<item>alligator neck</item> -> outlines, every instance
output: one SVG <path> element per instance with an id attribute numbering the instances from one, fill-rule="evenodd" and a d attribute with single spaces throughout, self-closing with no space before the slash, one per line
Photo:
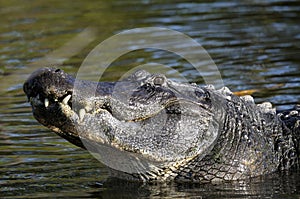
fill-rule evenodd
<path id="1" fill-rule="evenodd" d="M 277 170 L 287 169 L 294 165 L 297 165 L 299 150 L 299 116 L 291 125 L 287 125 L 287 120 L 281 121 L 273 108 L 268 110 L 262 106 L 258 106 L 250 102 L 246 102 L 239 98 L 231 95 L 232 99 L 225 102 L 221 102 L 224 108 L 222 116 L 223 125 L 220 125 L 220 134 L 217 142 L 209 154 L 202 158 L 200 157 L 190 162 L 186 169 L 190 172 L 183 171 L 178 174 L 178 179 L 184 179 L 188 173 L 194 173 L 193 179 L 203 182 L 208 181 L 237 180 L 268 174 Z M 188 168 L 193 168 L 189 170 Z"/>

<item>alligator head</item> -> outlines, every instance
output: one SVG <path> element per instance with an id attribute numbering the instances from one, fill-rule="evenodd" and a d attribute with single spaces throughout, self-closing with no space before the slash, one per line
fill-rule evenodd
<path id="1" fill-rule="evenodd" d="M 41 123 L 72 143 L 83 148 L 91 149 L 94 153 L 99 153 L 103 162 L 113 169 L 135 174 L 140 178 L 168 178 L 195 157 L 204 157 L 213 146 L 219 135 L 219 123 L 222 117 L 222 105 L 218 106 L 214 105 L 214 94 L 207 88 L 201 88 L 195 85 L 174 82 L 159 74 L 152 74 L 141 70 L 118 82 L 93 82 L 78 80 L 58 69 L 50 68 L 42 68 L 33 73 L 24 84 L 24 90 L 32 106 L 34 117 Z"/>

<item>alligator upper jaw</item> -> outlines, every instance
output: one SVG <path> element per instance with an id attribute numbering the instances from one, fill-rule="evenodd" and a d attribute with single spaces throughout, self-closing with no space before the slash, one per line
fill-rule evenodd
<path id="1" fill-rule="evenodd" d="M 32 74 L 24 84 L 23 89 L 31 103 L 34 117 L 42 124 L 47 127 L 58 133 L 65 138 L 72 137 L 79 137 L 77 132 L 76 125 L 83 124 L 85 116 L 92 114 L 96 121 L 99 116 L 98 112 L 106 112 L 118 120 L 131 121 L 140 121 L 153 116 L 163 109 L 161 108 L 145 116 L 143 111 L 133 110 L 127 103 L 127 108 L 126 110 L 119 107 L 126 105 L 119 99 L 125 96 L 120 96 L 127 87 L 131 88 L 135 86 L 135 82 L 131 84 L 130 80 L 126 83 L 122 82 L 118 85 L 119 91 L 114 91 L 115 83 L 105 82 L 100 82 L 76 81 L 72 76 L 65 73 L 61 70 L 53 68 L 42 68 L 32 73 Z M 128 116 L 129 114 L 120 115 L 121 111 L 132 112 L 133 116 Z M 112 110 L 110 103 L 114 104 L 114 110 Z"/>
<path id="2" fill-rule="evenodd" d="M 110 82 L 92 82 L 76 80 L 71 76 L 58 69 L 52 68 L 42 68 L 33 73 L 24 84 L 23 89 L 32 105 L 34 112 L 39 112 L 35 115 L 37 120 L 46 126 L 48 126 L 47 121 L 51 116 L 55 118 L 59 111 L 64 109 L 71 110 L 78 115 L 79 120 L 83 120 L 86 113 L 94 113 L 103 110 L 107 111 L 119 120 L 130 121 L 138 121 L 146 119 L 157 114 L 167 106 L 171 106 L 177 100 L 167 99 L 168 102 L 163 105 L 157 102 L 146 105 L 139 106 L 137 109 L 135 105 L 130 105 L 132 99 L 139 99 L 140 95 L 143 98 L 147 99 L 143 92 L 136 94 L 134 91 L 140 83 L 134 76 L 132 81 Z M 48 117 L 43 120 L 43 116 Z M 42 114 L 43 112 L 49 115 Z"/>

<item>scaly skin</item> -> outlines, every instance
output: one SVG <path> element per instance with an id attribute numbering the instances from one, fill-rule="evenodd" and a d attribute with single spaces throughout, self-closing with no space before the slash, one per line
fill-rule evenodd
<path id="1" fill-rule="evenodd" d="M 119 82 L 99 82 L 77 81 L 71 76 L 58 69 L 44 68 L 33 73 L 24 84 L 24 90 L 31 103 L 34 117 L 41 123 L 72 143 L 79 146 L 100 154 L 104 163 L 118 174 L 117 176 L 133 180 L 154 181 L 168 181 L 172 180 L 181 181 L 209 182 L 244 179 L 274 172 L 274 171 L 288 169 L 298 163 L 299 151 L 299 129 L 300 113 L 299 108 L 277 114 L 270 103 L 255 105 L 251 96 L 237 97 L 226 88 L 215 90 L 212 86 L 200 87 L 196 85 L 173 82 L 162 75 L 150 74 L 145 71 L 137 71 L 129 77 Z"/>

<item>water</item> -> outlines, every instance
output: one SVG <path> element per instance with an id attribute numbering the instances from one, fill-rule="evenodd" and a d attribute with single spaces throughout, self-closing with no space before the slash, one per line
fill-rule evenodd
<path id="1" fill-rule="evenodd" d="M 175 1 L 171 3 L 164 1 L 67 1 L 8 1 L 0 0 L 0 78 L 1 83 L 0 88 L 0 198 L 43 198 L 48 197 L 67 198 L 71 197 L 108 198 L 300 198 L 300 184 L 299 171 L 295 170 L 289 173 L 280 173 L 244 182 L 225 183 L 216 185 L 180 184 L 162 184 L 146 185 L 109 180 L 105 182 L 109 175 L 104 166 L 96 160 L 87 152 L 73 146 L 37 123 L 32 116 L 30 107 L 22 90 L 22 84 L 26 78 L 34 69 L 48 65 L 58 64 L 69 73 L 75 74 L 87 54 L 98 44 L 109 37 L 126 29 L 152 26 L 169 28 L 185 33 L 201 44 L 209 53 L 217 65 L 222 76 L 224 84 L 234 91 L 249 90 L 257 90 L 253 94 L 256 102 L 270 101 L 281 110 L 287 109 L 300 102 L 300 23 L 300 1 L 285 0 L 253 1 L 205 1 L 193 2 Z M 170 66 L 165 72 L 172 75 L 174 69 L 190 81 L 202 84 L 203 80 L 188 63 L 179 57 L 163 51 L 146 49 L 126 54 L 114 62 L 104 75 L 105 80 L 116 80 L 129 70 L 141 64 L 156 62 Z"/>

